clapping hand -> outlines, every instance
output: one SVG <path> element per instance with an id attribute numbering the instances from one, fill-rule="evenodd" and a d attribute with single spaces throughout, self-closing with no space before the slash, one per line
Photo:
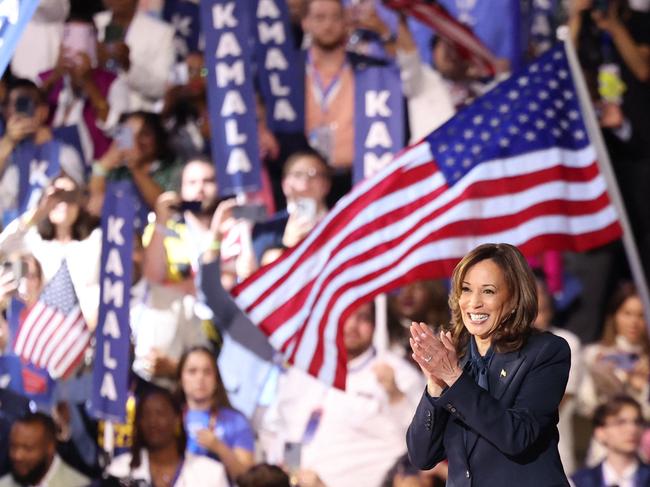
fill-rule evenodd
<path id="1" fill-rule="evenodd" d="M 411 335 L 410 344 L 413 351 L 412 357 L 418 364 L 426 375 L 430 394 L 434 392 L 439 393 L 444 386 L 451 386 L 460 376 L 462 371 L 458 364 L 458 360 L 454 344 L 450 333 L 441 332 L 437 337 L 426 324 L 413 322 L 410 328 Z"/>

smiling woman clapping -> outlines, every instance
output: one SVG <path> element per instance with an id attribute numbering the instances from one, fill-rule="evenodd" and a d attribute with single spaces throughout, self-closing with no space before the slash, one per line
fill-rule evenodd
<path id="1" fill-rule="evenodd" d="M 427 387 L 407 433 L 408 452 L 412 462 L 421 469 L 429 469 L 446 458 L 449 463 L 448 486 L 484 486 L 507 485 L 551 487 L 569 485 L 563 470 L 558 451 L 558 407 L 564 393 L 570 366 L 570 349 L 564 340 L 549 333 L 534 331 L 533 324 L 537 311 L 536 287 L 533 275 L 524 258 L 517 248 L 507 244 L 483 244 L 463 258 L 454 270 L 449 301 L 453 320 L 447 331 L 435 336 L 424 323 L 412 323 L 410 341 L 414 359 L 421 367 L 427 379 Z"/>

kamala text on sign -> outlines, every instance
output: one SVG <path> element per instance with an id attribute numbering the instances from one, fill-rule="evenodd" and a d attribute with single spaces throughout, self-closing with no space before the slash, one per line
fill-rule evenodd
<path id="1" fill-rule="evenodd" d="M 295 46 L 290 27 L 287 8 L 285 0 L 259 0 L 256 10 L 257 30 L 257 43 L 256 48 L 258 76 L 261 89 L 267 109 L 267 123 L 272 130 L 282 132 L 301 132 L 304 128 L 304 90 L 302 84 L 304 80 L 304 70 L 301 52 Z"/>
<path id="2" fill-rule="evenodd" d="M 248 16 L 245 2 L 225 1 L 207 1 L 201 3 L 203 24 L 206 46 L 206 64 L 209 73 L 208 82 L 208 98 L 212 138 L 212 156 L 217 166 L 220 194 L 230 194 L 260 189 L 259 154 L 257 137 L 255 101 L 250 65 Z"/>

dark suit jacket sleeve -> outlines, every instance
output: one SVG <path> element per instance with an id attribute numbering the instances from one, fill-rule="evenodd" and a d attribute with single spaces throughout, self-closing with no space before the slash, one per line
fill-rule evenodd
<path id="1" fill-rule="evenodd" d="M 446 457 L 445 449 L 443 443 L 443 438 L 449 415 L 447 411 L 435 405 L 435 399 L 428 395 L 425 389 L 407 433 L 407 446 L 411 463 L 420 469 L 424 470 L 432 468 Z"/>
<path id="2" fill-rule="evenodd" d="M 517 455 L 523 453 L 537 441 L 541 434 L 545 433 L 557 423 L 559 404 L 564 394 L 570 367 L 570 349 L 565 340 L 552 337 L 555 339 L 545 340 L 533 351 L 523 350 L 524 360 L 518 372 L 525 375 L 518 378 L 520 385 L 512 407 L 505 408 L 491 395 L 479 387 L 468 373 L 464 372 L 459 379 L 436 400 L 437 405 L 443 407 L 506 455 Z"/>

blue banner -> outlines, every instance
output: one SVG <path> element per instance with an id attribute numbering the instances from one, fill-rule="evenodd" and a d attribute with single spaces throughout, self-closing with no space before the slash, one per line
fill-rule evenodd
<path id="1" fill-rule="evenodd" d="M 398 68 L 394 65 L 385 66 L 370 66 L 360 67 L 355 70 L 355 142 L 354 181 L 357 182 L 373 174 L 379 169 L 389 163 L 395 153 L 403 148 L 404 140 L 404 115 L 400 76 Z"/>
<path id="2" fill-rule="evenodd" d="M 302 53 L 293 38 L 286 0 L 257 0 L 255 34 L 256 44 L 255 51 L 258 80 L 266 109 L 267 123 L 271 131 L 283 133 L 300 133 L 304 131 L 304 63 Z"/>
<path id="3" fill-rule="evenodd" d="M 0 0 L 0 76 L 3 75 L 13 55 L 17 43 L 26 25 L 30 20 L 38 6 L 39 0 Z"/>
<path id="4" fill-rule="evenodd" d="M 201 3 L 202 28 L 205 39 L 206 66 L 208 71 L 208 104 L 210 116 L 212 157 L 216 165 L 219 184 L 219 194 L 224 195 L 260 190 L 261 186 L 259 151 L 257 132 L 256 108 L 251 65 L 250 40 L 250 24 L 253 19 L 249 7 L 249 3 L 241 0 L 206 0 Z"/>
<path id="5" fill-rule="evenodd" d="M 107 182 L 102 219 L 102 254 L 101 259 L 99 321 L 95 332 L 96 340 L 96 353 L 93 372 L 93 388 L 91 410 L 95 417 L 123 423 L 126 419 L 126 403 L 128 396 L 128 383 L 130 363 L 130 299 L 133 244 L 133 219 L 135 215 L 135 188 L 130 180 Z"/>
<path id="6" fill-rule="evenodd" d="M 18 212 L 21 214 L 36 205 L 42 194 L 44 188 L 48 186 L 50 181 L 60 174 L 60 142 L 54 139 L 37 146 L 28 139 L 21 142 L 13 152 L 13 162 L 18 166 L 19 175 Z"/>
<path id="7" fill-rule="evenodd" d="M 178 62 L 182 62 L 188 53 L 199 51 L 199 37 L 200 31 L 199 8 L 199 0 L 166 0 L 163 10 L 163 19 L 170 23 L 175 29 L 175 36 L 174 40 Z"/>

